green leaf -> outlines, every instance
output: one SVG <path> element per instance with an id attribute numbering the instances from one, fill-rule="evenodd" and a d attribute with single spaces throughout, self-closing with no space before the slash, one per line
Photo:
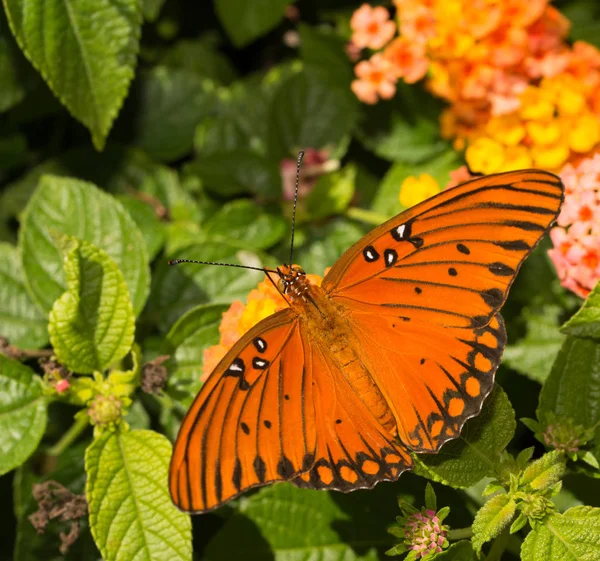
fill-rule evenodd
<path id="1" fill-rule="evenodd" d="M 569 38 L 573 41 L 585 41 L 597 47 L 600 47 L 600 11 L 597 3 L 593 0 L 575 0 L 561 5 L 561 12 L 567 19 L 570 23 Z"/>
<path id="2" fill-rule="evenodd" d="M 296 240 L 302 243 L 296 243 L 294 251 L 294 261 L 300 263 L 306 272 L 323 276 L 325 269 L 332 266 L 344 251 L 366 234 L 366 228 L 340 216 L 324 225 L 310 226 L 296 231 Z"/>
<path id="3" fill-rule="evenodd" d="M 112 259 L 102 250 L 87 242 L 64 236 L 61 242 L 64 269 L 68 289 L 54 304 L 49 317 L 49 334 L 54 351 L 60 362 L 75 372 L 83 373 L 102 372 L 129 352 L 134 341 L 135 319 L 128 290 L 122 274 Z"/>
<path id="4" fill-rule="evenodd" d="M 370 491 L 357 491 L 349 494 L 333 493 L 296 488 L 290 484 L 284 483 L 268 487 L 240 502 L 239 511 L 230 518 L 207 547 L 205 554 L 206 561 L 224 561 L 234 559 L 253 561 L 271 559 L 275 561 L 321 559 L 352 561 L 359 560 L 375 561 L 381 559 L 380 554 L 394 545 L 395 538 L 386 532 L 386 527 L 398 513 L 396 499 L 398 485 L 379 485 Z"/>
<path id="5" fill-rule="evenodd" d="M 36 0 L 27 3 L 27 10 L 23 0 L 4 0 L 4 6 L 13 32 L 22 50 L 42 75 L 54 93 L 73 115 L 89 129 L 96 148 L 102 149 L 109 131 L 127 93 L 130 83 L 133 78 L 141 31 L 142 17 L 139 0 L 84 0 L 74 3 L 66 3 L 59 0 Z"/>
<path id="6" fill-rule="evenodd" d="M 399 82 L 397 94 L 392 101 L 381 101 L 375 106 L 362 106 L 362 113 L 357 134 L 358 138 L 365 147 L 380 157 L 390 161 L 417 164 L 437 157 L 450 149 L 448 142 L 440 137 L 438 118 L 441 105 L 428 93 L 423 91 L 420 87 Z"/>
<path id="7" fill-rule="evenodd" d="M 600 384 L 600 344 L 591 339 L 584 339 L 568 336 L 565 341 L 555 361 L 551 372 L 541 390 L 537 412 L 538 419 L 543 420 L 550 414 L 554 414 L 556 418 L 571 419 L 575 425 L 580 425 L 586 428 L 596 427 L 592 451 L 598 458 L 600 454 L 600 395 L 598 391 Z"/>
<path id="8" fill-rule="evenodd" d="M 227 204 L 220 209 L 203 224 L 203 231 L 211 240 L 221 237 L 238 242 L 254 249 L 265 249 L 271 247 L 281 240 L 288 232 L 288 222 L 282 217 L 265 212 L 262 207 L 247 199 L 241 199 Z"/>
<path id="9" fill-rule="evenodd" d="M 175 267 L 167 265 L 166 260 L 158 263 L 153 278 L 152 292 L 147 310 L 147 319 L 158 326 L 161 331 L 166 331 L 189 309 L 200 304 L 215 303 L 229 303 L 236 299 L 246 300 L 249 291 L 265 278 L 263 272 L 228 267 L 204 266 L 189 264 L 182 264 Z M 260 267 L 263 261 L 255 254 L 224 241 L 187 246 L 176 254 L 168 257 L 227 263 L 237 263 Z"/>
<path id="10" fill-rule="evenodd" d="M 503 363 L 513 369 L 529 378 L 542 383 L 550 373 L 553 359 L 558 353 L 565 338 L 559 331 L 558 314 L 563 310 L 558 306 L 548 305 L 540 309 L 523 308 L 522 317 L 526 323 L 526 335 L 521 339 L 507 346 L 503 355 Z"/>
<path id="11" fill-rule="evenodd" d="M 47 318 L 32 301 L 25 287 L 21 267 L 16 248 L 8 244 L 0 243 L 0 335 L 7 337 L 13 345 L 26 348 L 39 348 L 44 346 L 48 343 Z"/>
<path id="12" fill-rule="evenodd" d="M 47 419 L 46 402 L 43 396 L 42 384 L 40 378 L 29 368 L 0 354 L 0 476 L 22 464 L 36 449 L 45 431 Z"/>
<path id="13" fill-rule="evenodd" d="M 472 545 L 476 552 L 480 553 L 483 544 L 495 538 L 506 528 L 513 518 L 517 507 L 516 503 L 507 493 L 491 497 L 476 514 L 472 527 L 473 531 Z"/>
<path id="14" fill-rule="evenodd" d="M 243 0 L 215 0 L 215 6 L 217 14 L 227 34 L 236 47 L 241 48 L 274 28 L 282 19 L 286 8 L 292 0 L 255 0 L 250 3 Z"/>
<path id="15" fill-rule="evenodd" d="M 345 50 L 346 39 L 338 35 L 334 35 L 328 28 L 317 28 L 301 23 L 299 27 L 300 41 L 300 51 L 302 59 L 307 66 L 326 80 L 330 81 L 335 86 L 349 88 L 354 75 L 351 64 Z"/>
<path id="16" fill-rule="evenodd" d="M 62 269 L 62 259 L 49 231 L 54 230 L 88 242 L 106 251 L 122 271 L 130 293 L 135 313 L 140 312 L 147 298 L 150 283 L 147 251 L 143 237 L 131 217 L 115 199 L 86 182 L 73 179 L 45 176 L 40 180 L 39 187 L 31 198 L 23 215 L 22 224 L 19 234 L 19 248 L 26 285 L 34 300 L 42 310 L 49 311 L 55 301 L 67 289 Z"/>
<path id="17" fill-rule="evenodd" d="M 435 492 L 432 485 L 428 481 L 425 488 L 425 504 L 426 508 L 432 510 L 437 511 L 437 501 L 436 497 Z"/>
<path id="18" fill-rule="evenodd" d="M 350 164 L 341 169 L 322 176 L 318 179 L 314 188 L 307 197 L 306 202 L 307 211 L 313 220 L 318 220 L 333 215 L 342 213 L 350 204 L 354 195 L 357 170 L 356 165 Z"/>
<path id="19" fill-rule="evenodd" d="M 600 509 L 587 506 L 578 506 L 568 510 L 563 514 L 554 514 L 547 519 L 528 534 L 522 545 L 521 552 L 521 560 L 526 561 L 594 561 L 600 559 Z"/>
<path id="20" fill-rule="evenodd" d="M 108 433 L 95 440 L 87 449 L 85 461 L 88 480 L 86 486 L 91 532 L 105 561 L 128 561 L 133 559 L 148 561 L 192 561 L 191 525 L 189 516 L 177 510 L 172 503 L 167 488 L 168 465 L 172 450 L 170 443 L 165 437 L 149 430 L 135 430 L 126 432 Z"/>
<path id="21" fill-rule="evenodd" d="M 415 473 L 456 488 L 465 488 L 473 485 L 487 475 L 494 476 L 498 467 L 501 453 L 513 437 L 516 427 L 515 415 L 507 396 L 500 386 L 496 385 L 494 390 L 484 403 L 482 413 L 465 424 L 459 438 L 444 445 L 438 454 L 434 455 L 423 454 L 416 457 Z"/>
<path id="22" fill-rule="evenodd" d="M 424 173 L 431 174 L 443 189 L 450 179 L 449 172 L 457 168 L 461 163 L 455 150 L 447 150 L 434 158 L 422 164 L 409 164 L 401 162 L 394 163 L 388 170 L 381 183 L 378 191 L 371 204 L 371 209 L 386 216 L 393 216 L 399 213 L 404 209 L 399 200 L 400 189 L 403 182 L 407 177 Z"/>
<path id="23" fill-rule="evenodd" d="M 590 293 L 577 313 L 573 316 L 561 327 L 561 331 L 570 335 L 581 337 L 600 337 L 600 281 Z"/>
<path id="24" fill-rule="evenodd" d="M 145 20 L 152 22 L 157 19 L 164 4 L 166 0 L 142 0 L 142 9 L 144 16 Z"/>
<path id="25" fill-rule="evenodd" d="M 519 482 L 520 486 L 525 486 L 534 491 L 542 491 L 547 489 L 559 481 L 564 474 L 566 467 L 563 455 L 557 451 L 551 451 L 529 464 L 524 470 Z"/>
<path id="26" fill-rule="evenodd" d="M 133 86 L 131 95 L 124 108 L 124 115 L 131 118 L 131 122 L 125 120 L 119 123 L 119 134 L 130 138 L 130 142 L 139 147 L 153 158 L 165 162 L 178 160 L 192 151 L 195 127 L 206 117 L 211 114 L 215 103 L 214 82 L 208 79 L 200 78 L 196 73 L 183 69 L 158 66 L 149 71 L 141 73 Z"/>
<path id="27" fill-rule="evenodd" d="M 0 83 L 2 86 L 0 89 L 0 113 L 7 111 L 23 100 L 25 96 L 31 89 L 39 79 L 34 71 L 25 59 L 17 46 L 9 30 L 3 12 L 0 12 Z"/>
<path id="28" fill-rule="evenodd" d="M 98 561 L 99 553 L 90 534 L 86 516 L 79 521 L 81 533 L 66 555 L 59 554 L 59 546 L 61 542 L 59 535 L 70 527 L 55 520 L 49 523 L 44 534 L 38 534 L 28 517 L 38 510 L 38 504 L 32 496 L 32 486 L 37 483 L 42 483 L 50 480 L 57 481 L 75 494 L 83 494 L 85 487 L 84 455 L 87 441 L 69 446 L 60 456 L 54 457 L 45 466 L 43 475 L 39 476 L 39 465 L 33 457 L 16 471 L 13 484 L 14 494 L 14 509 L 17 520 L 17 529 L 13 557 L 13 561 Z"/>
<path id="29" fill-rule="evenodd" d="M 217 151 L 204 154 L 186 167 L 186 172 L 196 175 L 200 178 L 207 189 L 216 194 L 226 197 L 248 193 L 259 195 L 263 198 L 281 198 L 281 180 L 277 164 L 272 159 L 268 159 L 248 149 L 239 149 L 234 151 Z"/>
<path id="30" fill-rule="evenodd" d="M 437 554 L 434 558 L 435 561 L 476 561 L 477 558 L 470 541 L 462 540 L 452 544 L 447 550 L 446 550 L 441 553 Z"/>
<path id="31" fill-rule="evenodd" d="M 181 68 L 193 72 L 201 78 L 207 78 L 221 85 L 228 85 L 236 79 L 237 73 L 229 58 L 218 51 L 206 40 L 194 40 L 184 39 L 179 41 L 164 53 L 159 62 L 164 65 L 174 68 Z"/>
<path id="32" fill-rule="evenodd" d="M 358 102 L 353 94 L 346 88 L 334 87 L 318 73 L 306 68 L 303 72 L 295 73 L 283 80 L 276 90 L 270 109 L 268 120 L 268 132 L 267 143 L 269 157 L 276 161 L 291 157 L 296 157 L 299 150 L 308 148 L 319 149 L 329 148 L 333 152 L 339 143 L 343 143 L 346 137 L 352 130 L 356 122 Z"/>
<path id="33" fill-rule="evenodd" d="M 128 196 L 121 195 L 116 197 L 132 218 L 138 227 L 145 241 L 148 254 L 149 261 L 152 261 L 160 251 L 166 242 L 166 225 L 158 217 L 155 210 L 148 204 L 139 199 Z"/>
<path id="34" fill-rule="evenodd" d="M 222 318 L 222 314 L 228 309 L 227 305 L 218 304 L 216 305 L 200 305 L 188 311 L 175 323 L 166 336 L 164 344 L 164 354 L 171 354 L 174 365 L 169 368 L 168 387 L 178 392 L 182 392 L 189 402 L 200 389 L 203 370 L 203 352 L 209 347 L 218 343 L 220 336 L 219 328 Z"/>

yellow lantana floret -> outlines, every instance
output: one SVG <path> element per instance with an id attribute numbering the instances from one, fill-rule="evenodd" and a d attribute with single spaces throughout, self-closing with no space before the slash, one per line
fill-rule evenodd
<path id="1" fill-rule="evenodd" d="M 440 192 L 440 186 L 434 177 L 426 173 L 417 176 L 408 176 L 403 182 L 400 189 L 399 198 L 400 202 L 405 208 L 409 208 L 423 201 Z"/>

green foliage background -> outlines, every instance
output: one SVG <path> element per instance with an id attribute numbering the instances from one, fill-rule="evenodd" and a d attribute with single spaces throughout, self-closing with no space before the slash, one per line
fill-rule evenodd
<path id="1" fill-rule="evenodd" d="M 359 104 L 349 89 L 354 72 L 343 48 L 349 37 L 348 17 L 361 3 L 348 0 L 216 0 L 209 2 L 178 0 L 3 0 L 0 20 L 0 333 L 15 346 L 29 351 L 21 363 L 0 355 L 0 494 L 2 500 L 0 558 L 18 561 L 60 559 L 58 534 L 67 527 L 52 522 L 44 535 L 37 535 L 27 517 L 36 510 L 31 484 L 55 479 L 76 493 L 86 492 L 90 514 L 66 559 L 105 560 L 374 560 L 398 542 L 386 530 L 398 514 L 397 495 L 420 508 L 427 479 L 434 481 L 438 505 L 452 509 L 445 522 L 455 529 L 453 544 L 439 559 L 471 561 L 481 547 L 488 558 L 544 560 L 600 559 L 600 480 L 595 458 L 600 457 L 600 291 L 596 290 L 572 319 L 581 302 L 561 289 L 546 255 L 547 239 L 526 262 L 503 310 L 510 338 L 494 393 L 456 441 L 446 445 L 438 455 L 419 457 L 414 474 L 348 495 L 301 490 L 283 483 L 248 494 L 213 513 L 191 520 L 172 506 L 165 485 L 171 446 L 181 418 L 200 386 L 203 350 L 218 341 L 221 314 L 234 299 L 243 299 L 262 277 L 255 271 L 214 267 L 168 267 L 167 260 L 174 257 L 272 267 L 285 260 L 289 250 L 290 203 L 283 198 L 279 164 L 302 149 L 325 150 L 340 168 L 321 175 L 313 192 L 300 205 L 294 260 L 318 275 L 373 226 L 402 210 L 397 193 L 407 175 L 429 172 L 443 184 L 463 160 L 439 134 L 440 104 L 418 86 L 400 86 L 395 99 L 370 108 Z M 131 431 L 100 432 L 87 427 L 86 402 L 97 392 L 125 399 Z M 81 375 L 78 396 L 61 398 L 41 376 L 32 351 L 50 346 L 62 364 Z M 587 431 L 587 443 L 577 458 L 548 451 L 534 438 L 550 422 L 566 421 Z M 556 3 L 574 23 L 572 37 L 600 43 L 600 15 L 593 0 L 575 0 Z M 139 390 L 139 364 L 169 354 L 167 388 L 158 396 Z M 532 496 L 552 499 L 557 508 L 537 519 L 528 502 Z"/>

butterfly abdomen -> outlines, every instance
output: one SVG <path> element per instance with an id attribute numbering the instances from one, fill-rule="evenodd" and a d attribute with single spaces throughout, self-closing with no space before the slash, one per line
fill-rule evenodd
<path id="1" fill-rule="evenodd" d="M 328 353 L 333 359 L 354 393 L 361 399 L 377 422 L 394 436 L 397 432 L 396 422 L 385 398 L 361 359 L 358 351 L 356 339 L 344 314 L 321 287 L 308 283 L 308 289 L 304 293 L 305 297 L 292 301 L 292 307 L 296 310 L 306 323 L 307 330 L 320 347 Z"/>

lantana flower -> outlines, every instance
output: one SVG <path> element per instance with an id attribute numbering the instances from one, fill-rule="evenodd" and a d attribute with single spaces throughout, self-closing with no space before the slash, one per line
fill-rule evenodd
<path id="1" fill-rule="evenodd" d="M 556 226 L 549 233 L 554 246 L 548 253 L 556 268 L 562 285 L 583 298 L 586 297 L 600 279 L 600 154 L 596 154 L 591 158 L 584 158 L 578 165 L 567 164 L 560 174 L 565 186 L 565 199 Z"/>
<path id="2" fill-rule="evenodd" d="M 365 3 L 359 9 L 355 11 L 350 21 L 350 25 L 353 32 L 351 41 L 356 46 L 360 48 L 380 49 L 391 40 L 396 31 L 396 23 L 390 19 L 388 10 L 381 6 L 373 7 Z"/>
<path id="3" fill-rule="evenodd" d="M 352 81 L 351 85 L 351 89 L 360 100 L 368 104 L 375 104 L 379 98 L 386 99 L 391 99 L 396 93 L 397 70 L 387 58 L 379 53 L 372 56 L 371 59 L 362 61 L 357 64 L 355 68 L 355 72 L 357 79 Z"/>

